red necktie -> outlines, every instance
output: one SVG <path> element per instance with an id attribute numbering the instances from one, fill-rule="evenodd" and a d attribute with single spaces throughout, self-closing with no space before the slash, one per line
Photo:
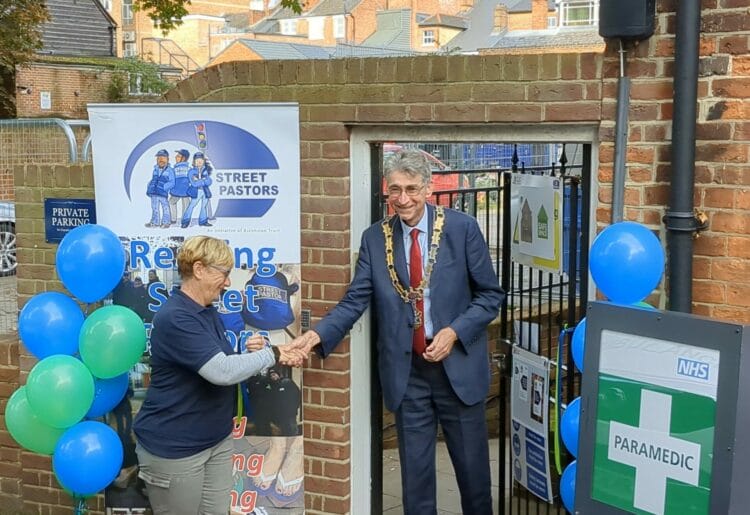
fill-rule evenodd
<path id="1" fill-rule="evenodd" d="M 410 286 L 413 288 L 418 288 L 422 280 L 422 259 L 420 246 L 418 241 L 419 229 L 413 228 L 410 234 L 411 238 L 410 261 L 409 273 L 410 275 Z M 414 352 L 420 355 L 424 352 L 426 347 L 424 323 L 424 303 L 423 299 L 419 299 L 416 303 L 416 308 L 421 316 L 421 322 L 420 327 L 414 330 L 413 337 L 413 348 Z"/>

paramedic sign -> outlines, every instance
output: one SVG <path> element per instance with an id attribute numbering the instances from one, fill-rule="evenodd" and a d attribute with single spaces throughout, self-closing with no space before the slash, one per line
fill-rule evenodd
<path id="1" fill-rule="evenodd" d="M 91 199 L 55 199 L 49 198 L 44 201 L 45 215 L 45 231 L 46 241 L 50 243 L 59 243 L 68 232 L 78 226 L 88 224 L 95 224 L 96 220 L 95 201 Z"/>
<path id="2" fill-rule="evenodd" d="M 587 326 L 583 405 L 589 410 L 582 414 L 581 450 L 576 497 L 576 511 L 581 514 L 644 513 L 661 515 L 730 513 L 726 508 L 716 509 L 721 497 L 716 484 L 728 485 L 724 463 L 732 458 L 725 453 L 734 447 L 723 424 L 733 424 L 735 413 L 724 415 L 725 407 L 736 409 L 738 356 L 731 356 L 731 342 L 724 351 L 725 337 L 736 342 L 742 334 L 737 326 L 683 314 L 640 310 L 594 303 L 589 309 L 587 325 L 596 320 L 595 327 Z M 711 329 L 725 330 L 730 335 L 712 334 Z M 734 382 L 733 389 L 725 388 L 732 375 Z M 726 392 L 724 405 L 720 403 L 722 391 Z M 619 316 L 607 317 L 610 312 Z"/>

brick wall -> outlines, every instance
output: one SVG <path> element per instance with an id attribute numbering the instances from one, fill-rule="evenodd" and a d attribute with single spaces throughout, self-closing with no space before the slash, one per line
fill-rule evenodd
<path id="1" fill-rule="evenodd" d="M 45 243 L 44 230 L 43 199 L 47 197 L 60 198 L 93 198 L 93 171 L 91 166 L 47 166 L 28 165 L 14 167 L 12 172 L 18 185 L 16 192 L 16 228 L 18 247 L 18 259 L 23 265 L 17 268 L 17 287 L 20 307 L 34 294 L 44 291 L 63 291 L 55 275 L 54 264 L 57 245 Z M 3 417 L 2 431 L 0 431 L 0 513 L 44 514 L 48 515 L 73 513 L 72 504 L 67 494 L 60 490 L 53 475 L 50 458 L 20 450 L 6 430 Z M 19 385 L 25 384 L 28 373 L 36 362 L 35 358 L 27 354 L 15 336 L 11 342 L 0 338 L 0 410 L 4 413 L 7 400 Z M 102 496 L 89 500 L 88 507 L 96 511 L 102 511 L 104 507 Z"/>
<path id="2" fill-rule="evenodd" d="M 618 64 L 614 48 L 603 54 L 583 54 L 492 56 L 430 56 L 336 61 L 228 62 L 210 68 L 177 85 L 165 98 L 172 102 L 240 102 L 296 101 L 300 103 L 303 306 L 311 309 L 315 318 L 323 316 L 343 294 L 351 271 L 349 198 L 350 172 L 349 141 L 351 125 L 405 124 L 495 127 L 499 130 L 512 130 L 516 124 L 538 124 L 561 136 L 569 123 L 599 126 L 598 161 L 594 163 L 598 192 L 594 208 L 599 228 L 609 224 L 610 212 L 615 104 Z M 750 139 L 747 105 L 750 97 L 749 16 L 744 2 L 703 0 L 695 205 L 708 215 L 709 229 L 696 240 L 694 264 L 694 311 L 722 319 L 750 323 L 750 228 L 748 221 L 750 176 L 746 172 Z M 645 223 L 664 236 L 661 222 L 669 189 L 672 94 L 674 2 L 659 1 L 656 36 L 629 52 L 628 74 L 632 77 L 625 218 Z M 325 361 L 314 358 L 304 373 L 306 503 L 309 513 L 357 513 L 350 505 L 350 361 L 349 344 L 347 340 Z M 24 298 L 54 285 L 52 268 L 53 250 L 42 242 L 41 203 L 46 188 L 66 188 L 51 177 L 56 169 L 29 167 L 16 171 L 17 199 L 26 221 L 19 223 L 19 292 Z M 38 480 L 24 471 L 13 495 L 5 490 L 7 481 L 0 478 L 1 495 L 24 502 L 36 512 L 42 489 L 31 489 L 26 482 Z M 29 468 L 5 433 L 1 433 L 3 478 L 16 478 L 20 468 Z M 72 168 L 68 180 L 83 176 L 81 185 L 71 189 L 77 196 L 91 196 L 90 171 Z M 30 364 L 20 356 L 21 381 Z M 10 362 L 15 351 L 12 344 L 5 352 Z M 13 381 L 11 369 L 5 381 Z"/>
<path id="3" fill-rule="evenodd" d="M 0 200 L 9 201 L 15 200 L 14 176 L 13 171 L 10 167 L 0 166 Z"/>
<path id="4" fill-rule="evenodd" d="M 302 196 L 302 305 L 311 309 L 314 317 L 321 317 L 339 300 L 346 288 L 351 270 L 349 243 L 349 125 L 393 123 L 446 124 L 562 123 L 567 122 L 598 123 L 601 112 L 601 55 L 576 55 L 504 57 L 500 56 L 433 56 L 358 60 L 257 62 L 226 63 L 212 67 L 184 82 L 168 95 L 168 101 L 296 101 L 300 103 Z M 307 507 L 310 513 L 337 513 L 354 512 L 349 503 L 349 476 L 350 464 L 349 343 L 345 340 L 334 355 L 323 361 L 314 358 L 304 373 L 304 399 Z"/>
<path id="5" fill-rule="evenodd" d="M 30 88 L 30 92 L 26 93 L 20 89 L 16 91 L 17 117 L 57 117 L 79 119 L 87 119 L 86 103 L 107 102 L 107 91 L 111 78 L 111 70 L 91 66 L 36 63 L 17 68 L 16 87 Z M 41 92 L 49 92 L 51 96 L 51 109 L 41 109 Z"/>

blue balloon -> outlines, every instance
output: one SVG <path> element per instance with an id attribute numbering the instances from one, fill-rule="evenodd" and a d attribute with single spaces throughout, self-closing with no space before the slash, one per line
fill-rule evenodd
<path id="1" fill-rule="evenodd" d="M 577 462 L 575 459 L 564 470 L 560 480 L 560 493 L 564 506 L 569 513 L 574 513 L 575 503 L 575 490 L 576 484 Z"/>
<path id="2" fill-rule="evenodd" d="M 580 424 L 580 397 L 576 397 L 572 402 L 568 404 L 561 418 L 561 433 L 562 439 L 567 449 L 572 456 L 577 457 L 578 455 L 579 428 Z"/>
<path id="3" fill-rule="evenodd" d="M 86 418 L 95 418 L 100 417 L 112 410 L 116 406 L 118 405 L 125 395 L 129 384 L 129 373 L 127 372 L 109 379 L 94 378 L 94 399 L 90 408 L 86 415 Z"/>
<path id="4" fill-rule="evenodd" d="M 80 330 L 84 321 L 84 315 L 77 303 L 67 295 L 56 292 L 46 292 L 35 295 L 25 304 L 20 313 L 18 328 L 20 338 L 29 352 L 40 360 L 55 354 L 74 355 L 78 350 L 78 342 Z"/>
<path id="5" fill-rule="evenodd" d="M 125 266 L 125 253 L 118 237 L 110 230 L 100 225 L 88 224 L 76 228 L 67 233 L 59 245 L 56 256 L 56 268 L 61 281 L 72 294 L 83 302 L 90 303 L 101 300 L 115 288 L 122 276 Z"/>
<path id="6" fill-rule="evenodd" d="M 69 428 L 60 438 L 56 446 L 52 460 L 53 469 L 60 484 L 75 497 L 87 497 L 93 495 L 107 487 L 117 477 L 123 461 L 123 446 L 116 432 L 108 426 L 100 422 L 92 421 L 83 421 Z"/>
<path id="7" fill-rule="evenodd" d="M 586 317 L 580 320 L 574 330 L 571 343 L 573 360 L 576 367 L 583 373 L 584 367 L 584 355 L 585 347 L 586 325 Z"/>
<path id="8" fill-rule="evenodd" d="M 590 249 L 590 271 L 595 284 L 607 298 L 615 303 L 633 304 L 646 298 L 658 284 L 663 274 L 665 261 L 664 250 L 659 240 L 651 230 L 640 224 L 633 222 L 619 222 L 604 229 L 595 239 Z"/>

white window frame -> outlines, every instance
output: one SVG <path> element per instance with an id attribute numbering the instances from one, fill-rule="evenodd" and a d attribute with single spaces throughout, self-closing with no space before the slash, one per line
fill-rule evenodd
<path id="1" fill-rule="evenodd" d="M 135 57 L 137 54 L 137 46 L 135 42 L 124 42 L 123 45 L 123 57 Z"/>
<path id="2" fill-rule="evenodd" d="M 133 23 L 133 13 L 132 0 L 124 0 L 122 6 L 122 21 L 123 25 L 128 25 Z"/>
<path id="3" fill-rule="evenodd" d="M 561 17 L 560 26 L 593 26 L 598 25 L 598 0 L 570 0 L 562 3 L 560 7 Z M 570 20 L 571 12 L 577 12 L 585 9 L 589 10 L 585 18 Z"/>
<path id="4" fill-rule="evenodd" d="M 557 28 L 558 24 L 558 21 L 556 16 L 548 16 L 547 19 L 548 24 L 548 28 Z"/>
<path id="5" fill-rule="evenodd" d="M 297 19 L 283 19 L 279 21 L 281 34 L 288 35 L 297 35 Z"/>
<path id="6" fill-rule="evenodd" d="M 333 37 L 336 39 L 346 38 L 346 19 L 344 15 L 336 15 L 332 17 L 333 27 Z"/>
<path id="7" fill-rule="evenodd" d="M 249 5 L 249 9 L 252 11 L 263 11 L 265 6 L 264 5 L 264 1 L 262 0 L 250 0 Z"/>
<path id="8" fill-rule="evenodd" d="M 309 17 L 308 20 L 308 40 L 320 40 L 324 39 L 325 17 Z"/>
<path id="9" fill-rule="evenodd" d="M 425 29 L 422 34 L 422 46 L 435 46 L 437 42 L 437 37 L 435 29 Z"/>

